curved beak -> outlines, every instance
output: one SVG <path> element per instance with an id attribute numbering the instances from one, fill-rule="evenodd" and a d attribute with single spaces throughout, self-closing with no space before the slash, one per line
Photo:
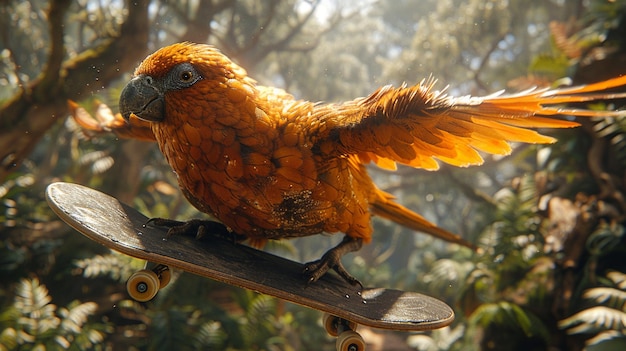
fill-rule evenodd
<path id="1" fill-rule="evenodd" d="M 151 76 L 145 75 L 139 75 L 130 80 L 128 84 L 123 89 L 120 96 L 119 106 L 120 112 L 125 120 L 128 121 L 132 113 L 139 118 L 148 121 L 156 122 L 164 120 L 165 114 L 165 108 L 163 92 L 154 84 L 154 80 Z"/>

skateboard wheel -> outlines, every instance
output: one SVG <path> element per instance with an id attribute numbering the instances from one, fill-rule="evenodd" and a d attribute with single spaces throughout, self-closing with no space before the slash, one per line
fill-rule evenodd
<path id="1" fill-rule="evenodd" d="M 141 302 L 147 302 L 155 297 L 161 284 L 157 274 L 153 271 L 144 269 L 134 273 L 127 282 L 127 291 L 134 300 Z"/>
<path id="2" fill-rule="evenodd" d="M 330 314 L 324 312 L 323 319 L 323 325 L 326 331 L 329 335 L 333 337 L 337 337 L 342 331 L 351 330 L 356 330 L 358 324 L 354 322 L 348 321 Z"/>
<path id="3" fill-rule="evenodd" d="M 336 317 L 327 313 L 324 313 L 323 318 L 323 325 L 326 331 L 329 335 L 333 337 L 337 337 L 339 333 L 338 330 L 338 324 L 339 318 Z"/>
<path id="4" fill-rule="evenodd" d="M 366 346 L 364 341 L 360 334 L 352 330 L 348 330 L 341 333 L 338 337 L 336 343 L 336 351 L 364 351 Z"/>
<path id="5" fill-rule="evenodd" d="M 171 280 L 172 275 L 170 270 L 168 266 L 159 264 L 151 270 L 157 274 L 159 281 L 159 289 L 163 289 L 164 288 L 168 285 Z"/>

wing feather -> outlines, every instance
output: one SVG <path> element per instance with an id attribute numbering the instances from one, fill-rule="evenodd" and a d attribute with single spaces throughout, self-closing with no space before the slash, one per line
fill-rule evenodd
<path id="1" fill-rule="evenodd" d="M 435 81 L 431 78 L 411 87 L 402 86 L 397 88 L 386 85 L 367 97 L 358 99 L 342 104 L 316 105 L 309 117 L 324 129 L 318 129 L 314 142 L 324 151 L 334 155 L 357 155 L 361 163 L 373 162 L 384 168 L 395 169 L 395 162 L 435 171 L 439 166 L 437 160 L 456 166 L 478 165 L 484 162 L 480 152 L 504 155 L 511 153 L 510 142 L 538 143 L 553 143 L 556 139 L 540 134 L 535 128 L 569 128 L 577 126 L 577 122 L 553 117 L 561 115 L 588 117 L 626 116 L 626 110 L 595 110 L 569 107 L 565 104 L 626 98 L 626 92 L 605 92 L 603 90 L 626 86 L 626 76 L 598 83 L 563 89 L 533 89 L 510 95 L 504 95 L 500 92 L 482 97 L 450 97 L 443 91 L 434 90 Z"/>

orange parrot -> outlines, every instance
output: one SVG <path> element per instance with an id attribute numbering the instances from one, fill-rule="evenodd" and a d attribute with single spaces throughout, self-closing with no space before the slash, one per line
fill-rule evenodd
<path id="1" fill-rule="evenodd" d="M 551 143 L 555 140 L 527 128 L 568 128 L 578 126 L 575 122 L 551 117 L 561 115 L 593 117 L 626 116 L 626 111 L 600 111 L 565 107 L 569 103 L 624 98 L 626 94 L 601 91 L 626 85 L 626 76 L 584 86 L 551 90 L 533 89 L 512 95 L 497 93 L 483 97 L 453 97 L 434 89 L 434 79 L 428 79 L 415 86 L 383 87 L 366 97 L 335 104 L 315 103 L 296 99 L 281 89 L 257 85 L 244 70 L 212 46 L 188 43 L 178 43 L 158 50 L 143 61 L 121 94 L 119 106 L 125 123 L 119 117 L 104 124 L 126 136 L 132 136 L 132 130 L 139 130 L 139 138 L 155 140 L 176 174 L 183 193 L 196 208 L 215 217 L 238 238 L 246 238 L 253 246 L 262 246 L 267 240 L 306 236 L 323 233 L 345 233 L 343 241 L 316 261 L 306 264 L 305 274 L 312 283 L 332 268 L 352 284 L 360 284 L 342 267 L 341 258 L 345 253 L 360 249 L 372 237 L 371 216 L 378 215 L 417 231 L 472 248 L 473 244 L 431 223 L 421 216 L 395 202 L 393 196 L 378 189 L 366 171 L 365 165 L 371 162 L 388 169 L 395 169 L 396 163 L 431 170 L 439 168 L 438 161 L 462 167 L 484 163 L 479 152 L 502 155 L 512 152 L 508 142 Z M 165 220 L 157 223 L 172 225 L 171 233 L 205 231 L 216 226 L 195 220 L 185 223 Z"/>

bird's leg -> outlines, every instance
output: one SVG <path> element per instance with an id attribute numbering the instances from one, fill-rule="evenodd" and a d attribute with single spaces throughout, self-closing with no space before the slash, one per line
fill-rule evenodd
<path id="1" fill-rule="evenodd" d="M 209 220 L 193 219 L 186 221 L 180 221 L 162 218 L 152 218 L 146 223 L 169 228 L 167 232 L 168 237 L 176 235 L 189 235 L 194 236 L 198 239 L 201 239 L 207 235 L 215 236 L 229 240 L 240 241 L 246 238 L 244 237 L 232 232 L 224 225 L 218 222 Z"/>
<path id="2" fill-rule="evenodd" d="M 359 280 L 352 276 L 343 266 L 341 262 L 342 256 L 347 253 L 357 251 L 362 247 L 363 241 L 361 238 L 354 238 L 346 235 L 340 243 L 326 252 L 321 259 L 305 264 L 304 272 L 308 277 L 308 282 L 311 283 L 316 281 L 330 269 L 334 269 L 339 275 L 352 285 L 362 285 Z"/>

